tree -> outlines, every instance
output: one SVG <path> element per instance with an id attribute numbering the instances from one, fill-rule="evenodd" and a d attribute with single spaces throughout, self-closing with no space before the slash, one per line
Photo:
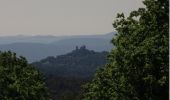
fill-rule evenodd
<path id="1" fill-rule="evenodd" d="M 108 58 L 110 62 L 107 66 L 101 69 L 96 73 L 95 77 L 92 82 L 85 85 L 85 89 L 84 98 L 86 100 L 142 100 L 168 100 L 169 92 L 168 94 L 169 85 L 168 81 L 169 67 L 169 48 L 168 44 L 169 40 L 168 34 L 169 22 L 169 0 L 144 0 L 143 2 L 146 8 L 140 8 L 136 11 L 131 12 L 129 16 L 125 17 L 123 13 L 118 15 L 116 20 L 113 25 L 117 31 L 117 35 L 113 38 L 112 42 L 115 47 L 110 53 Z"/>
<path id="2" fill-rule="evenodd" d="M 44 100 L 48 99 L 48 93 L 42 78 L 41 74 L 33 67 L 29 65 L 24 57 L 17 57 L 16 54 L 9 51 L 10 52 L 0 52 L 0 99 L 3 100 Z"/>

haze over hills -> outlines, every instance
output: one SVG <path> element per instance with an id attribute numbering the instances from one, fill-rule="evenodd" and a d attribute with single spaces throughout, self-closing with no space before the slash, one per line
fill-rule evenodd
<path id="1" fill-rule="evenodd" d="M 19 35 L 15 36 L 1 36 L 0 39 L 0 44 L 4 44 L 19 43 L 24 43 L 22 42 L 27 43 L 42 43 L 46 44 L 56 41 L 61 40 L 66 38 L 68 37 L 63 37 L 49 36 L 28 36 Z"/>
<path id="2" fill-rule="evenodd" d="M 100 51 L 108 51 L 112 49 L 113 47 L 113 46 L 110 42 L 113 37 L 115 34 L 115 32 L 113 32 L 103 35 L 98 35 L 72 36 L 69 37 L 67 36 L 58 37 L 54 36 L 28 36 L 30 37 L 24 36 L 18 36 L 4 37 L 0 37 L 0 49 L 1 51 L 5 51 L 10 50 L 17 53 L 19 55 L 23 56 L 27 58 L 29 62 L 39 61 L 41 59 L 45 58 L 49 56 L 60 55 L 67 53 L 73 50 L 76 46 L 80 46 L 85 45 L 91 50 Z"/>
<path id="3" fill-rule="evenodd" d="M 22 42 L 26 43 L 24 42 L 29 43 L 41 43 L 46 44 L 59 41 L 60 40 L 74 38 L 97 38 L 110 39 L 113 35 L 114 37 L 115 32 L 109 32 L 111 33 L 107 33 L 102 35 L 83 35 L 67 36 L 54 36 L 50 35 L 42 36 L 41 35 L 31 36 L 18 35 L 14 36 L 0 36 L 0 44 L 4 44 L 19 43 L 24 43 Z"/>

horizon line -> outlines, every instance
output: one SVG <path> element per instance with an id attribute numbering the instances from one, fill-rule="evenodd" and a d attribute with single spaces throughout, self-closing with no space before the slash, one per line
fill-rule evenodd
<path id="1" fill-rule="evenodd" d="M 49 34 L 51 35 L 46 35 L 42 34 L 41 36 L 41 34 L 33 35 L 25 35 L 21 34 L 13 35 L 0 35 L 0 37 L 37 37 L 35 36 L 39 37 L 37 36 L 44 37 L 65 37 L 78 36 L 89 36 L 100 35 L 104 35 L 115 32 L 117 31 L 112 31 L 110 32 L 104 33 L 100 34 L 102 33 L 98 34 L 82 34 L 78 35 L 80 34 L 66 35 L 53 35 Z"/>

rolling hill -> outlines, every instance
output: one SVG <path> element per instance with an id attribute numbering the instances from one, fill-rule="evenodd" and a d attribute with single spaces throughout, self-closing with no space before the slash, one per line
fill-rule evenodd
<path id="1" fill-rule="evenodd" d="M 82 98 L 81 92 L 82 93 L 83 92 L 81 86 L 90 81 L 94 75 L 94 74 L 96 71 L 98 69 L 102 67 L 107 63 L 106 57 L 107 57 L 108 52 L 96 52 L 92 50 L 88 50 L 85 46 L 80 47 L 79 49 L 78 45 L 73 51 L 63 55 L 56 56 L 51 56 L 43 59 L 38 62 L 35 62 L 31 64 L 41 71 L 45 77 L 45 81 L 53 99 L 54 100 L 63 100 L 64 97 L 65 99 L 66 100 L 81 100 Z"/>
<path id="2" fill-rule="evenodd" d="M 23 56 L 27 58 L 29 62 L 34 62 L 49 56 L 57 55 L 61 55 L 67 53 L 72 50 L 77 46 L 79 46 L 86 45 L 89 49 L 94 50 L 99 52 L 102 51 L 110 51 L 113 46 L 110 42 L 113 37 L 115 34 L 116 33 L 112 32 L 104 35 L 93 35 L 77 36 L 63 37 L 45 36 L 24 37 L 3 37 L 5 38 L 0 37 L 0 50 L 2 51 L 6 51 L 10 50 L 17 53 L 19 55 Z"/>
<path id="3" fill-rule="evenodd" d="M 85 78 L 92 77 L 97 69 L 101 67 L 107 63 L 106 59 L 108 52 L 94 52 L 96 51 L 86 49 L 85 45 L 79 48 L 77 46 L 76 49 L 71 52 L 64 55 L 56 56 L 57 57 L 52 56 L 48 57 L 37 62 L 32 63 L 32 65 L 33 65 L 39 69 L 42 72 L 46 75 L 51 75 L 63 77 L 76 77 Z"/>

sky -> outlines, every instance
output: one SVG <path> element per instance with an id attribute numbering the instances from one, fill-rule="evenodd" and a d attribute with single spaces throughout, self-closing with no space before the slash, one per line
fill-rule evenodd
<path id="1" fill-rule="evenodd" d="M 130 11 L 136 10 L 140 7 L 144 7 L 141 1 L 142 0 L 0 0 L 0 36 L 29 35 L 51 35 L 60 36 L 81 35 L 85 35 L 104 34 L 109 32 L 114 31 L 112 24 L 116 17 L 117 13 L 123 12 L 128 15 Z"/>

